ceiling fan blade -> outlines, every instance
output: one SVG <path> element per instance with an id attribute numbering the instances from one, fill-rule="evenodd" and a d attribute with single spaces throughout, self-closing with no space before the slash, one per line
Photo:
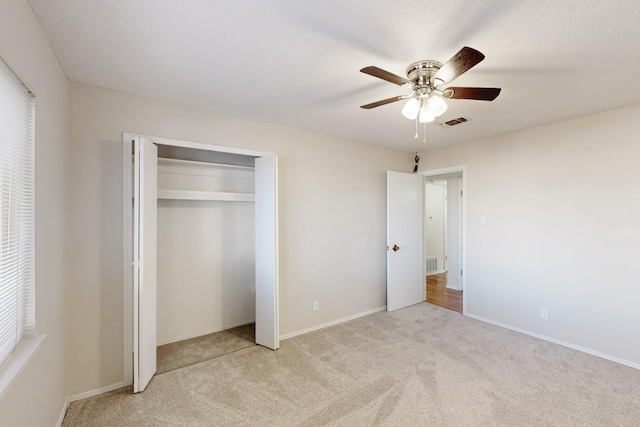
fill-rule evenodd
<path id="1" fill-rule="evenodd" d="M 361 106 L 361 108 L 366 109 L 371 109 L 380 106 L 399 101 L 407 98 L 404 96 L 398 96 L 394 97 L 379 101 L 364 105 Z"/>
<path id="2" fill-rule="evenodd" d="M 361 72 L 384 80 L 401 86 L 407 84 L 411 85 L 411 82 L 407 79 L 377 67 L 373 66 L 369 66 L 360 70 Z"/>
<path id="3" fill-rule="evenodd" d="M 448 87 L 443 92 L 444 97 L 450 99 L 466 99 L 490 101 L 494 100 L 501 92 L 501 88 L 487 88 L 465 87 Z"/>
<path id="4" fill-rule="evenodd" d="M 476 65 L 484 59 L 485 55 L 475 49 L 468 47 L 464 47 L 458 52 L 452 58 L 439 69 L 433 77 L 434 80 L 440 80 L 440 82 L 435 82 L 436 85 L 449 83 Z"/>

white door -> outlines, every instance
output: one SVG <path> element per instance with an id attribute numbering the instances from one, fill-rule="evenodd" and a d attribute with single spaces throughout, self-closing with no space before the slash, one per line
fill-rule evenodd
<path id="1" fill-rule="evenodd" d="M 140 136 L 134 140 L 134 228 L 133 232 L 134 266 L 133 319 L 134 389 L 135 393 L 143 391 L 146 387 L 156 371 L 156 264 L 157 242 L 157 146 Z"/>
<path id="2" fill-rule="evenodd" d="M 275 155 L 255 158 L 255 225 L 256 311 L 255 334 L 256 343 L 274 350 L 279 347 L 278 313 L 278 243 L 277 220 L 277 157 Z"/>
<path id="3" fill-rule="evenodd" d="M 425 293 L 425 278 L 423 266 L 424 243 L 423 238 L 423 181 L 424 177 L 420 175 L 388 171 L 387 176 L 387 310 L 391 311 L 424 301 Z"/>

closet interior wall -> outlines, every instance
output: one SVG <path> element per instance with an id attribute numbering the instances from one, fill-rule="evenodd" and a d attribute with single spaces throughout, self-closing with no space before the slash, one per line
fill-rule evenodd
<path id="1" fill-rule="evenodd" d="M 254 322 L 255 314 L 254 157 L 186 148 L 158 145 L 159 151 L 158 167 L 157 254 L 157 346 L 207 334 Z"/>

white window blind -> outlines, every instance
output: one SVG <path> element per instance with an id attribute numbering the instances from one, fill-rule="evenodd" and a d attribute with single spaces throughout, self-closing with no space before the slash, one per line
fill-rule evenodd
<path id="1" fill-rule="evenodd" d="M 0 60 L 0 234 L 0 366 L 9 357 L 21 340 L 31 338 L 35 335 L 34 296 L 34 131 L 35 109 L 34 97 L 2 59 Z"/>

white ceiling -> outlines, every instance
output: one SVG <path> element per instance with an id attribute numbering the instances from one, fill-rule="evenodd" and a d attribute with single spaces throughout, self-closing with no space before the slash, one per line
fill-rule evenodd
<path id="1" fill-rule="evenodd" d="M 414 151 L 490 136 L 583 115 L 640 103 L 640 0 L 603 1 L 599 0 L 456 0 L 452 1 L 416 0 L 249 0 L 227 1 L 195 0 L 28 0 L 69 79 L 238 116 L 305 129 L 336 136 Z M 427 124 L 427 145 L 414 138 L 414 123 L 401 116 L 402 101 L 365 111 L 358 106 L 405 93 L 409 90 L 358 72 L 365 66 L 374 65 L 404 77 L 407 65 L 424 58 L 445 62 L 465 45 L 484 52 L 486 59 L 451 84 L 457 86 L 502 87 L 502 94 L 493 102 L 451 99 L 443 120 L 467 115 L 473 121 L 449 129 Z"/>

